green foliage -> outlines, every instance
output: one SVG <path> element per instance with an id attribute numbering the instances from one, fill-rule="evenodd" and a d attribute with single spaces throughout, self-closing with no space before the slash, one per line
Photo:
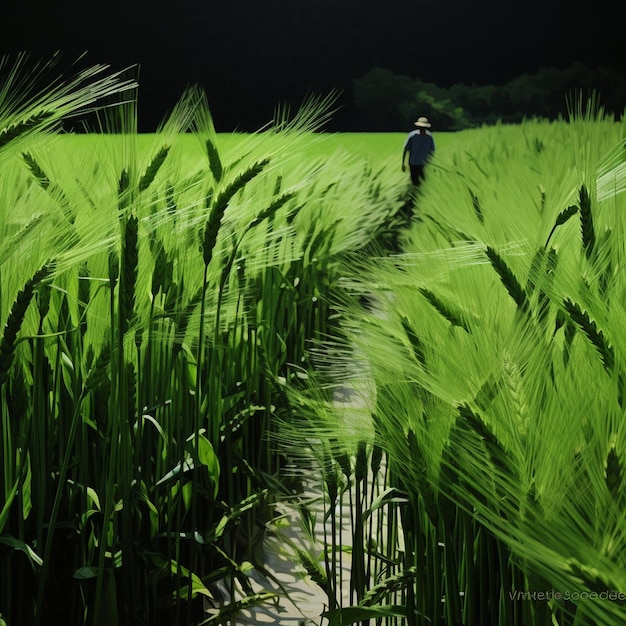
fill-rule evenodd
<path id="1" fill-rule="evenodd" d="M 557 124 L 534 122 L 459 133 L 437 156 L 414 204 L 415 219 L 401 215 L 407 182 L 395 166 L 327 148 L 333 141 L 309 132 L 328 110 L 313 101 L 290 123 L 285 113 L 268 133 L 217 138 L 203 94 L 190 88 L 155 136 L 137 137 L 135 103 L 125 102 L 105 119 L 120 135 L 35 137 L 48 123 L 19 127 L 42 110 L 56 110 L 50 124 L 96 95 L 38 99 L 35 109 L 16 105 L 0 88 L 0 120 L 7 139 L 0 148 L 5 183 L 0 189 L 0 316 L 6 321 L 0 348 L 0 605 L 7 624 L 215 624 L 232 622 L 242 610 L 277 600 L 274 591 L 253 586 L 250 573 L 263 575 L 263 531 L 277 527 L 276 506 L 284 496 L 299 513 L 304 529 L 298 541 L 284 537 L 284 549 L 326 596 L 328 622 L 427 625 L 622 623 L 623 604 L 586 597 L 579 601 L 521 602 L 517 592 L 551 588 L 589 594 L 624 589 L 624 332 L 624 236 L 620 125 L 588 113 Z"/>
<path id="2" fill-rule="evenodd" d="M 324 353 L 322 381 L 339 380 L 359 391 L 360 408 L 322 399 L 325 387 L 299 400 L 311 413 L 306 429 L 290 433 L 293 441 L 335 445 L 355 456 L 360 444 L 381 446 L 386 470 L 384 487 L 404 495 L 404 502 L 385 502 L 386 517 L 369 536 L 377 540 L 376 557 L 365 542 L 351 549 L 376 560 L 381 552 L 394 577 L 410 566 L 422 575 L 406 581 L 389 604 L 406 606 L 407 624 L 615 624 L 624 621 L 624 607 L 617 592 L 624 587 L 623 409 L 625 336 L 624 275 L 615 269 L 624 261 L 624 218 L 623 169 L 612 155 L 623 142 L 623 127 L 608 118 L 587 113 L 554 125 L 536 121 L 460 133 L 452 146 L 436 155 L 418 201 L 419 216 L 406 238 L 404 254 L 374 259 L 353 258 L 344 283 L 355 299 L 344 297 L 340 311 L 347 341 Z M 367 592 L 329 611 L 338 624 L 368 597 Z M 353 507 L 360 509 L 351 485 L 355 471 L 338 483 L 338 495 L 351 493 Z M 602 180 L 611 161 L 614 194 Z M 383 530 L 396 521 L 398 536 L 384 538 Z M 366 309 L 357 300 L 367 291 L 370 304 Z M 546 590 L 558 592 L 554 598 L 544 600 Z M 372 489 L 385 490 L 372 478 Z M 541 137 L 541 150 L 532 138 Z"/>
<path id="3" fill-rule="evenodd" d="M 75 76 L 70 76 L 63 82 L 59 81 L 56 73 L 59 54 L 44 62 L 32 62 L 26 52 L 13 57 L 6 55 L 0 57 L 0 156 L 20 149 L 38 133 L 58 128 L 62 120 L 81 113 L 105 99 L 128 92 L 136 87 L 134 80 L 123 79 L 121 72 L 107 74 L 108 67 L 102 65 L 76 71 Z"/>
<path id="4" fill-rule="evenodd" d="M 3 182 L 0 193 L 0 317 L 6 321 L 0 349 L 0 467 L 0 607 L 8 624 L 174 624 L 226 623 L 242 610 L 275 600 L 275 592 L 254 589 L 248 576 L 262 573 L 262 531 L 286 489 L 280 481 L 285 455 L 275 450 L 276 418 L 295 415 L 283 385 L 302 385 L 301 371 L 310 365 L 310 342 L 327 334 L 332 326 L 328 294 L 339 283 L 341 260 L 372 241 L 401 203 L 389 193 L 404 181 L 399 172 L 387 179 L 380 172 L 364 179 L 362 163 L 331 146 L 328 153 L 310 161 L 293 157 L 318 142 L 307 132 L 326 111 L 317 104 L 265 134 L 216 138 L 203 95 L 190 88 L 155 136 L 136 135 L 136 103 L 130 98 L 103 113 L 100 129 L 123 132 L 60 136 L 33 135 L 108 91 L 129 89 L 130 83 L 108 81 L 84 93 L 40 97 L 55 112 L 49 121 L 36 120 L 37 111 L 6 106 L 10 85 L 0 87 Z"/>
<path id="5" fill-rule="evenodd" d="M 359 130 L 373 132 L 398 130 L 409 127 L 418 115 L 425 115 L 434 122 L 436 128 L 442 131 L 452 131 L 498 123 L 520 123 L 526 119 L 558 119 L 568 116 L 567 101 L 574 93 L 583 93 L 585 99 L 595 92 L 601 94 L 607 111 L 617 117 L 623 113 L 626 97 L 626 78 L 607 68 L 592 69 L 580 63 L 575 63 L 568 67 L 559 69 L 552 67 L 541 68 L 534 74 L 524 74 L 503 85 L 457 84 L 445 87 L 435 83 L 425 82 L 418 77 L 395 75 L 389 70 L 376 66 L 354 81 L 354 98 L 359 122 Z M 535 141 L 535 145 L 539 150 L 542 144 Z"/>

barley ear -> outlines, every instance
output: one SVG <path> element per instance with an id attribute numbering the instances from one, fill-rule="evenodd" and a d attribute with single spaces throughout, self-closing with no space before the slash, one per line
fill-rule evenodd
<path id="1" fill-rule="evenodd" d="M 211 138 L 208 138 L 205 143 L 207 154 L 209 161 L 209 166 L 214 179 L 218 184 L 221 180 L 223 175 L 223 168 L 219 152 L 215 143 Z"/>
<path id="2" fill-rule="evenodd" d="M 138 186 L 140 192 L 145 191 L 152 183 L 170 151 L 170 146 L 167 145 L 162 147 L 151 161 L 142 177 L 140 179 Z"/>
<path id="3" fill-rule="evenodd" d="M 615 357 L 613 348 L 611 344 L 605 336 L 602 330 L 598 329 L 596 322 L 591 319 L 587 311 L 584 311 L 579 304 L 574 302 L 569 298 L 565 298 L 563 304 L 565 309 L 576 326 L 581 330 L 596 349 L 607 371 L 612 372 L 615 362 Z"/>
<path id="4" fill-rule="evenodd" d="M 276 196 L 280 194 L 282 187 L 282 175 L 278 175 L 276 179 L 274 188 L 273 195 Z"/>
<path id="5" fill-rule="evenodd" d="M 254 220 L 250 224 L 248 228 L 251 229 L 257 225 L 265 219 L 271 219 L 281 207 L 285 205 L 290 200 L 295 197 L 295 193 L 285 193 L 274 200 L 267 208 L 260 212 Z"/>
<path id="6" fill-rule="evenodd" d="M 217 197 L 213 203 L 212 209 L 204 229 L 202 244 L 203 259 L 206 266 L 208 266 L 212 258 L 214 249 L 223 217 L 229 203 L 237 192 L 245 187 L 246 184 L 262 172 L 269 159 L 266 159 L 256 163 L 236 177 Z"/>
<path id="7" fill-rule="evenodd" d="M 501 443 L 492 430 L 483 420 L 480 415 L 474 412 L 468 404 L 463 403 L 458 406 L 458 413 L 457 424 L 474 433 L 483 441 L 489 458 L 495 466 L 501 469 L 506 474 L 510 474 L 510 468 L 506 460 L 506 453 Z"/>
<path id="8" fill-rule="evenodd" d="M 176 328 L 176 336 L 173 349 L 174 354 L 176 354 L 181 350 L 186 332 L 194 310 L 202 300 L 203 289 L 201 285 L 188 302 L 183 311 L 178 313 L 174 321 Z"/>
<path id="9" fill-rule="evenodd" d="M 484 224 L 484 216 L 482 212 L 480 201 L 477 195 L 475 195 L 473 191 L 470 189 L 468 189 L 472 201 L 472 205 L 476 216 L 481 224 Z"/>
<path id="10" fill-rule="evenodd" d="M 457 326 L 469 333 L 471 332 L 467 324 L 462 318 L 460 314 L 455 311 L 446 303 L 439 298 L 431 291 L 425 288 L 420 288 L 419 290 L 432 306 L 448 321 L 454 326 Z"/>
<path id="11" fill-rule="evenodd" d="M 313 582 L 317 584 L 325 593 L 328 589 L 328 581 L 326 573 L 319 562 L 318 562 L 308 554 L 304 549 L 297 548 L 296 552 L 299 563 L 302 565 Z"/>
<path id="12" fill-rule="evenodd" d="M 415 332 L 407 318 L 403 315 L 401 322 L 406 335 L 411 345 L 412 353 L 418 363 L 425 368 L 426 365 L 426 355 L 422 341 L 420 339 Z"/>
<path id="13" fill-rule="evenodd" d="M 355 480 L 358 482 L 362 482 L 366 479 L 367 475 L 368 461 L 368 457 L 366 443 L 363 441 L 359 441 L 357 447 L 357 451 L 355 465 Z"/>
<path id="14" fill-rule="evenodd" d="M 40 333 L 41 331 L 41 326 L 50 309 L 51 288 L 49 284 L 47 283 L 41 285 L 36 294 L 36 299 L 40 320 Z"/>
<path id="15" fill-rule="evenodd" d="M 370 461 L 370 469 L 373 476 L 375 476 L 379 471 L 381 467 L 384 454 L 383 448 L 381 445 L 383 437 L 381 435 L 381 424 L 379 416 L 375 412 L 371 415 L 373 422 L 375 431 L 375 435 L 372 447 L 372 451 Z"/>
<path id="16" fill-rule="evenodd" d="M 138 220 L 136 216 L 132 215 L 125 221 L 122 242 L 121 266 L 120 281 L 120 319 L 122 323 L 122 332 L 132 320 L 134 312 L 135 294 L 138 266 Z"/>
<path id="17" fill-rule="evenodd" d="M 524 289 L 517 279 L 515 275 L 502 258 L 492 247 L 487 246 L 486 250 L 486 254 L 490 261 L 492 266 L 501 279 L 501 281 L 517 305 L 520 310 L 525 311 L 528 309 L 528 298 Z"/>
<path id="18" fill-rule="evenodd" d="M 108 258 L 108 265 L 109 281 L 111 292 L 116 288 L 117 282 L 119 278 L 119 259 L 117 254 L 113 251 L 111 251 Z"/>
<path id="19" fill-rule="evenodd" d="M 14 358 L 14 353 L 17 337 L 26 314 L 27 309 L 33 297 L 36 286 L 47 278 L 53 270 L 54 266 L 54 262 L 48 262 L 27 281 L 22 289 L 18 293 L 9 313 L 0 342 L 0 387 L 5 383 L 8 377 L 8 373 Z"/>
<path id="20" fill-rule="evenodd" d="M 416 578 L 418 571 L 416 567 L 410 567 L 400 572 L 384 579 L 366 592 L 359 604 L 359 605 L 366 606 L 379 603 L 387 596 L 403 589 Z"/>
<path id="21" fill-rule="evenodd" d="M 540 198 L 540 211 L 542 214 L 545 209 L 546 205 L 546 193 L 545 188 L 541 185 L 539 186 Z"/>
<path id="22" fill-rule="evenodd" d="M 564 323 L 563 359 L 564 366 L 568 365 L 571 354 L 571 350 L 574 338 L 576 335 L 576 327 L 573 322 L 568 318 Z M 560 311 L 556 314 L 560 313 Z"/>
<path id="23" fill-rule="evenodd" d="M 249 182 L 261 173 L 270 160 L 268 157 L 255 163 L 235 178 L 218 196 L 215 203 L 215 207 L 219 211 L 223 211 L 235 194 Z"/>
<path id="24" fill-rule="evenodd" d="M 594 251 L 595 243 L 595 236 L 591 206 L 591 200 L 589 194 L 585 185 L 582 185 L 579 194 L 581 228 L 583 248 L 588 259 L 591 259 Z"/>
<path id="25" fill-rule="evenodd" d="M 31 173 L 36 180 L 39 185 L 43 190 L 47 190 L 50 184 L 50 180 L 43 169 L 33 157 L 29 152 L 23 152 L 22 156 Z"/>
<path id="26" fill-rule="evenodd" d="M 333 457 L 339 466 L 345 478 L 347 483 L 350 483 L 352 472 L 352 465 L 349 456 L 345 450 L 338 447 L 335 450 L 334 444 L 332 450 Z M 333 444 L 338 443 L 334 439 L 332 442 Z"/>
<path id="27" fill-rule="evenodd" d="M 162 244 L 159 244 L 157 256 L 152 277 L 151 292 L 153 297 L 157 296 L 161 289 L 166 294 L 172 281 L 173 271 L 173 262 L 168 260 L 166 252 Z"/>
<path id="28" fill-rule="evenodd" d="M 52 116 L 54 112 L 42 111 L 16 123 L 0 130 L 0 150 L 7 145 L 7 144 L 25 134 L 39 130 Z"/>
<path id="29" fill-rule="evenodd" d="M 120 175 L 118 183 L 118 208 L 121 212 L 128 206 L 129 202 L 128 196 L 130 188 L 130 177 L 129 173 L 127 169 L 123 169 Z"/>
<path id="30" fill-rule="evenodd" d="M 609 492 L 616 503 L 622 503 L 624 498 L 622 487 L 623 475 L 622 465 L 614 446 L 612 446 L 609 451 L 606 462 L 605 475 L 606 484 Z"/>
<path id="31" fill-rule="evenodd" d="M 73 225 L 76 219 L 71 204 L 58 186 L 52 183 L 44 170 L 30 153 L 24 152 L 22 156 L 32 175 L 43 190 L 48 192 L 55 198 L 69 223 Z"/>
<path id="32" fill-rule="evenodd" d="M 545 247 L 547 247 L 551 238 L 558 227 L 566 223 L 572 216 L 576 214 L 579 210 L 578 206 L 574 205 L 571 205 L 559 213 L 555 222 L 550 232 L 546 241 Z"/>
<path id="33" fill-rule="evenodd" d="M 539 247 L 537 251 L 532 258 L 525 289 L 529 296 L 532 294 L 536 286 L 537 278 L 541 273 L 542 268 L 544 264 L 544 260 L 546 255 L 546 249 L 543 247 Z"/>

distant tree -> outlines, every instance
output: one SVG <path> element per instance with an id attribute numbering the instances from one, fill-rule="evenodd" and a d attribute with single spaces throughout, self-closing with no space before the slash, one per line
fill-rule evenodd
<path id="1" fill-rule="evenodd" d="M 420 89 L 422 90 L 416 92 L 413 97 L 398 104 L 398 109 L 402 114 L 405 124 L 411 123 L 419 116 L 423 115 L 429 118 L 437 128 L 448 130 L 458 130 L 469 127 L 469 121 L 466 119 L 463 107 L 456 106 L 452 99 L 442 94 L 434 95 L 432 91 L 425 88 Z"/>
<path id="2" fill-rule="evenodd" d="M 550 67 L 542 68 L 535 74 L 524 74 L 501 86 L 456 84 L 449 88 L 442 88 L 433 83 L 425 83 L 418 78 L 396 75 L 387 69 L 376 67 L 353 82 L 354 104 L 358 117 L 360 130 L 389 131 L 407 128 L 415 116 L 424 115 L 432 119 L 439 130 L 455 130 L 498 122 L 518 123 L 525 118 L 555 119 L 567 115 L 568 100 L 575 94 L 596 95 L 606 112 L 618 117 L 622 115 L 626 106 L 626 78 L 607 68 L 592 69 L 581 63 L 575 63 L 565 70 Z"/>
<path id="3" fill-rule="evenodd" d="M 374 131 L 393 131 L 411 124 L 417 116 L 424 115 L 432 119 L 438 128 L 455 129 L 466 127 L 470 124 L 464 114 L 463 108 L 451 100 L 446 90 L 432 83 L 424 83 L 418 79 L 393 74 L 390 70 L 376 67 L 371 70 L 363 77 L 354 81 L 354 94 L 359 126 L 363 129 Z"/>
<path id="4" fill-rule="evenodd" d="M 405 125 L 402 111 L 405 105 L 414 95 L 414 81 L 407 77 L 394 75 L 391 71 L 383 68 L 375 67 L 363 77 L 355 81 L 354 88 L 354 94 L 359 126 L 371 131 L 386 131 L 399 128 Z"/>

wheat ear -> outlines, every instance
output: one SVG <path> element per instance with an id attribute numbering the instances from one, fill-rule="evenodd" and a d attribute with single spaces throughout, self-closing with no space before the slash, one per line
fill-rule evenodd
<path id="1" fill-rule="evenodd" d="M 135 298 L 135 291 L 138 267 L 138 220 L 136 216 L 132 215 L 125 221 L 122 242 L 120 285 L 120 318 L 125 324 L 123 331 L 133 318 Z"/>
<path id="2" fill-rule="evenodd" d="M 52 112 L 42 111 L 16 123 L 0 130 L 0 149 L 7 145 L 7 144 L 23 135 L 36 130 L 42 126 L 53 114 Z"/>
<path id="3" fill-rule="evenodd" d="M 559 213 L 555 222 L 550 232 L 546 241 L 545 247 L 547 248 L 548 244 L 556 229 L 560 226 L 564 224 L 574 215 L 579 211 L 579 207 L 575 205 L 571 205 Z"/>
<path id="4" fill-rule="evenodd" d="M 386 578 L 366 592 L 359 604 L 359 605 L 366 606 L 379 603 L 385 597 L 404 588 L 414 580 L 418 573 L 416 566 L 407 568 L 407 569 Z"/>
<path id="5" fill-rule="evenodd" d="M 469 188 L 469 193 L 472 201 L 472 205 L 477 218 L 481 224 L 484 224 L 484 217 L 481 206 L 480 201 L 477 195 Z"/>
<path id="6" fill-rule="evenodd" d="M 462 317 L 439 298 L 431 291 L 425 288 L 420 288 L 419 290 L 428 301 L 442 316 L 454 326 L 462 328 L 469 333 L 470 329 Z"/>
<path id="7" fill-rule="evenodd" d="M 583 310 L 579 304 L 574 302 L 569 298 L 565 298 L 563 302 L 564 307 L 572 320 L 575 324 L 581 330 L 596 349 L 600 356 L 605 367 L 608 371 L 612 371 L 615 363 L 614 351 L 612 346 L 605 336 L 602 330 L 598 329 L 596 322 L 592 320 L 587 312 Z"/>
<path id="8" fill-rule="evenodd" d="M 607 457 L 605 475 L 606 483 L 608 490 L 615 502 L 619 502 L 623 501 L 624 496 L 622 488 L 623 474 L 623 468 L 614 446 L 612 446 L 609 451 Z"/>
<path id="9" fill-rule="evenodd" d="M 490 261 L 492 266 L 498 275 L 510 295 L 516 303 L 519 309 L 523 310 L 527 310 L 528 306 L 528 299 L 527 294 L 515 275 L 502 258 L 492 247 L 487 246 L 486 250 L 486 254 Z"/>
<path id="10" fill-rule="evenodd" d="M 211 138 L 208 138 L 205 143 L 207 154 L 209 161 L 209 166 L 214 179 L 218 184 L 221 180 L 223 175 L 223 168 L 220 156 L 216 145 Z"/>
<path id="11" fill-rule="evenodd" d="M 582 185 L 579 194 L 581 228 L 583 248 L 588 259 L 591 259 L 595 246 L 595 234 L 591 206 L 591 200 L 589 194 L 585 185 Z"/>
<path id="12" fill-rule="evenodd" d="M 38 284 L 47 278 L 53 270 L 54 266 L 54 262 L 48 262 L 27 281 L 22 289 L 18 293 L 15 301 L 12 306 L 4 328 L 2 339 L 0 341 L 0 387 L 4 384 L 8 377 L 8 372 L 13 361 L 17 337 L 26 314 L 27 309 L 34 295 L 34 291 Z"/>
<path id="13" fill-rule="evenodd" d="M 167 145 L 162 147 L 149 164 L 145 172 L 140 179 L 138 186 L 140 192 L 145 191 L 152 183 L 170 151 L 170 146 Z"/>
<path id="14" fill-rule="evenodd" d="M 204 263 L 208 266 L 212 258 L 222 219 L 229 203 L 237 192 L 246 186 L 245 185 L 262 172 L 269 159 L 266 159 L 256 163 L 236 177 L 217 197 L 214 202 L 210 215 L 205 225 L 202 246 Z"/>
<path id="15" fill-rule="evenodd" d="M 312 558 L 305 550 L 298 548 L 296 551 L 298 560 L 312 580 L 314 582 L 324 591 L 326 592 L 328 588 L 328 582 L 326 573 L 319 562 Z"/>

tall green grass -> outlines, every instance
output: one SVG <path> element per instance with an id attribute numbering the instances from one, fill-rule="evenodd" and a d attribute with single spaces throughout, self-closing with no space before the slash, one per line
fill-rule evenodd
<path id="1" fill-rule="evenodd" d="M 305 418 L 298 431 L 284 429 L 291 446 L 304 434 L 324 476 L 330 528 L 334 533 L 340 520 L 331 521 L 338 494 L 361 481 L 363 467 L 383 455 L 386 487 L 399 498 L 386 504 L 396 532 L 373 552 L 371 542 L 390 528 L 384 518 L 363 537 L 355 517 L 351 532 L 353 562 L 387 564 L 386 574 L 403 577 L 400 595 L 390 595 L 379 610 L 369 611 L 362 585 L 353 601 L 338 606 L 329 583 L 329 623 L 466 624 L 614 625 L 624 620 L 623 385 L 624 273 L 623 125 L 603 117 L 592 102 L 587 110 L 578 102 L 570 120 L 551 124 L 531 121 L 515 127 L 499 126 L 461 133 L 448 152 L 437 154 L 415 204 L 417 216 L 402 254 L 371 260 L 355 260 L 346 277 L 342 310 L 347 344 L 326 345 L 317 369 L 337 384 L 363 389 L 359 414 L 324 397 L 334 386 L 298 398 Z M 373 588 L 379 580 L 372 569 L 364 584 Z M 342 548 L 325 546 L 326 562 Z M 366 500 L 355 504 L 365 518 L 369 513 Z M 369 293 L 370 306 L 364 309 L 358 300 Z M 353 565 L 352 577 L 364 569 Z"/>
<path id="2" fill-rule="evenodd" d="M 394 157 L 370 159 L 340 147 L 345 138 L 315 132 L 332 109 L 332 98 L 310 101 L 293 119 L 279 109 L 272 124 L 258 134 L 226 137 L 216 133 L 203 91 L 190 87 L 155 135 L 137 135 L 136 83 L 97 67 L 68 82 L 28 82 L 22 57 L 13 68 L 3 60 L 0 90 L 0 429 L 0 619 L 9 624 L 234 624 L 241 610 L 277 600 L 273 585 L 261 590 L 251 584 L 251 572 L 272 579 L 263 554 L 266 529 L 277 533 L 276 502 L 294 503 L 302 519 L 302 541 L 284 541 L 295 562 L 323 591 L 327 600 L 320 624 L 606 624 L 623 622 L 624 565 L 623 438 L 623 126 L 576 102 L 570 122 L 499 126 L 460 133 L 435 157 L 407 215 L 407 181 Z M 105 98 L 95 122 L 104 134 L 71 136 L 51 132 L 68 116 L 94 108 Z"/>
<path id="3" fill-rule="evenodd" d="M 97 114 L 99 135 L 70 136 L 47 133 L 47 122 L 22 127 L 19 120 L 34 120 L 41 107 L 57 120 L 104 94 L 107 83 L 82 93 L 74 83 L 36 101 L 35 109 L 11 107 L 13 79 L 11 73 L 0 98 L 0 126 L 3 130 L 1 186 L 0 317 L 5 323 L 0 348 L 1 422 L 0 613 L 7 624 L 212 624 L 232 622 L 238 610 L 274 600 L 274 593 L 254 591 L 247 577 L 253 567 L 263 574 L 263 529 L 281 492 L 291 490 L 281 479 L 282 459 L 270 441 L 277 415 L 288 417 L 291 407 L 284 390 L 301 384 L 301 372 L 309 366 L 310 341 L 328 332 L 331 310 L 326 296 L 340 277 L 341 258 L 375 240 L 401 204 L 399 176 L 386 176 L 338 154 L 307 161 L 299 158 L 298 145 L 310 144 L 331 103 L 323 99 L 309 103 L 292 121 L 279 112 L 273 125 L 230 150 L 222 148 L 201 89 L 190 88 L 157 133 L 146 138 L 137 134 L 136 92 Z M 112 81 L 111 91 L 130 88 L 126 83 Z"/>

